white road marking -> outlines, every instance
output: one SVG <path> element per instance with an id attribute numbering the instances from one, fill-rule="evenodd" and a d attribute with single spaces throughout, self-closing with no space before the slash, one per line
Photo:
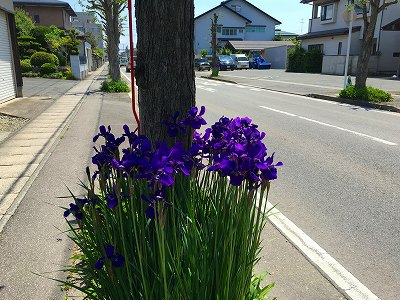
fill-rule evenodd
<path id="1" fill-rule="evenodd" d="M 353 275 L 348 271 L 322 248 L 305 233 L 286 217 L 268 201 L 267 205 L 267 209 L 269 212 L 269 221 L 309 260 L 311 264 L 315 266 L 339 291 L 350 299 L 355 300 L 379 300 L 379 298 L 374 294 Z"/>
<path id="2" fill-rule="evenodd" d="M 284 81 L 268 79 L 260 78 L 255 78 L 258 80 L 266 81 L 271 82 L 282 83 L 291 85 L 308 86 L 313 87 L 330 89 L 339 90 L 342 88 L 340 87 L 336 87 L 324 86 L 309 84 L 299 83 Z M 253 78 L 246 77 L 231 75 L 226 75 L 229 77 L 233 77 L 245 79 L 255 79 Z"/>
<path id="3" fill-rule="evenodd" d="M 256 88 L 250 88 L 251 91 L 255 91 L 260 92 L 264 90 L 257 88 Z"/>
<path id="4" fill-rule="evenodd" d="M 211 86 L 218 86 L 222 84 L 208 81 L 204 81 L 203 84 Z"/>
<path id="5" fill-rule="evenodd" d="M 278 110 L 264 106 L 259 106 L 262 108 L 279 113 L 287 115 L 293 117 L 297 117 L 300 119 L 315 123 L 321 125 L 332 128 L 347 132 L 363 137 L 382 143 L 387 145 L 394 146 L 399 145 L 396 143 L 392 142 L 382 139 L 369 135 L 351 130 L 337 126 L 326 123 L 312 119 L 300 116 L 290 113 L 283 111 Z"/>

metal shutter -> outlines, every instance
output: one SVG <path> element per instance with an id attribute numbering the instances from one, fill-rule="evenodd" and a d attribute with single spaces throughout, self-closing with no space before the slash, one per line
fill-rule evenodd
<path id="1" fill-rule="evenodd" d="M 16 97 L 16 90 L 14 76 L 12 56 L 11 49 L 9 33 L 8 24 L 6 14 L 4 11 L 0 10 L 0 102 L 8 100 Z"/>

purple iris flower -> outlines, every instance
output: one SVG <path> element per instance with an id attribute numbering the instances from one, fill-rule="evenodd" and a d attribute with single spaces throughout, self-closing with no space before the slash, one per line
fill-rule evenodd
<path id="1" fill-rule="evenodd" d="M 116 253 L 114 245 L 108 244 L 105 247 L 105 251 L 106 255 L 99 258 L 97 262 L 95 264 L 95 268 L 100 271 L 103 267 L 105 263 L 106 259 L 110 260 L 112 264 L 112 266 L 117 267 L 122 267 L 125 262 L 125 258 L 121 255 L 117 253 Z"/>
<path id="2" fill-rule="evenodd" d="M 180 132 L 184 133 L 186 132 L 185 127 L 182 121 L 180 122 L 177 121 L 180 113 L 178 112 L 176 112 L 173 117 L 172 120 L 172 122 L 166 121 L 165 121 L 162 123 L 168 127 L 168 134 L 171 138 L 176 137 L 179 133 Z"/>
<path id="3" fill-rule="evenodd" d="M 107 205 L 107 207 L 111 209 L 115 208 L 118 204 L 118 198 L 115 193 L 109 193 L 111 194 L 107 195 L 106 199 Z"/>
<path id="4" fill-rule="evenodd" d="M 77 218 L 75 219 L 82 220 L 83 218 L 83 214 L 80 210 L 80 207 L 74 203 L 70 203 L 69 205 L 70 207 L 64 211 L 64 216 L 65 218 L 69 216 L 71 214 L 75 216 Z"/>
<path id="5" fill-rule="evenodd" d="M 205 112 L 205 107 L 201 105 L 201 109 L 199 113 L 198 114 L 198 109 L 197 107 L 193 107 L 189 110 L 188 115 L 184 121 L 183 122 L 184 124 L 193 128 L 194 129 L 200 129 L 202 125 L 206 125 L 207 123 L 203 118 L 203 116 Z"/>

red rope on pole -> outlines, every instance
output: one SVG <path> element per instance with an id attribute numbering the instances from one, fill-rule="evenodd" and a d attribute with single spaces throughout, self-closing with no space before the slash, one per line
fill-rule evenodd
<path id="1" fill-rule="evenodd" d="M 131 80 L 132 102 L 132 109 L 138 128 L 138 134 L 140 134 L 140 121 L 138 115 L 136 111 L 136 106 L 135 85 L 135 72 L 134 67 L 135 69 L 134 54 L 133 32 L 132 25 L 132 0 L 128 0 L 128 12 L 129 26 L 130 50 L 131 76 Z"/>

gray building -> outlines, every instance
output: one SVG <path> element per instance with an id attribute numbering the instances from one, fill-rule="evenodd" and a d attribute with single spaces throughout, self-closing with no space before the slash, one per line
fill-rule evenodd
<path id="1" fill-rule="evenodd" d="M 223 2 L 219 5 L 200 15 L 195 18 L 195 53 L 198 54 L 203 49 L 207 50 L 211 53 L 211 19 L 215 12 L 219 17 L 218 21 L 217 36 L 217 48 L 223 48 L 228 41 L 236 40 L 237 41 L 272 41 L 275 37 L 275 26 L 282 23 L 249 2 L 245 0 L 228 0 Z"/>
<path id="2" fill-rule="evenodd" d="M 72 18 L 72 27 L 79 31 L 83 35 L 87 34 L 88 32 L 92 33 L 96 40 L 97 46 L 97 48 L 104 50 L 104 38 L 102 28 L 100 24 L 96 22 L 95 14 L 90 12 L 76 12 L 77 16 Z"/>

